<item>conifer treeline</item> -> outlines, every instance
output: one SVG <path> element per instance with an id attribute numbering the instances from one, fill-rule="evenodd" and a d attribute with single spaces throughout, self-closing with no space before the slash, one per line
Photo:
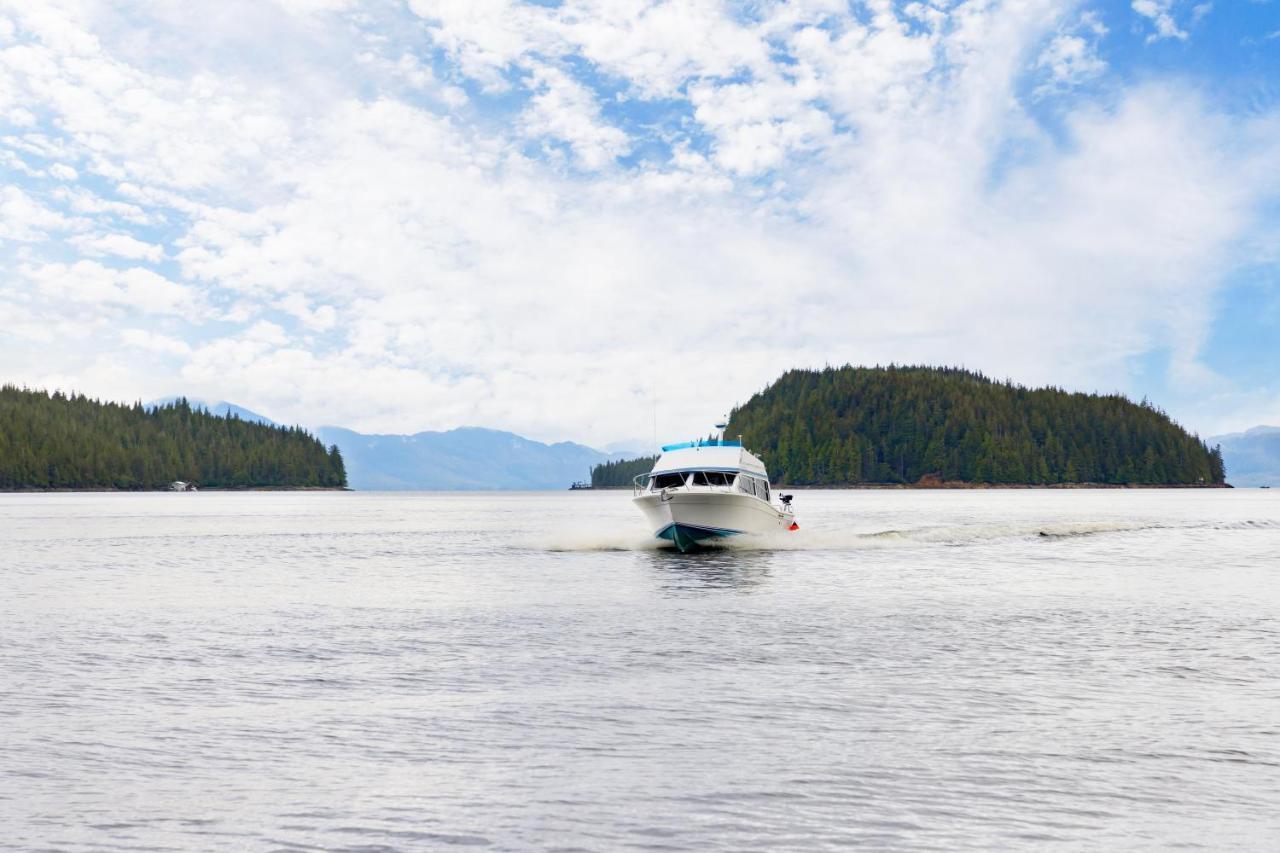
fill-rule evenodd
<path id="1" fill-rule="evenodd" d="M 650 456 L 633 459 L 612 461 L 598 464 L 591 469 L 591 485 L 595 488 L 607 488 L 630 487 L 635 477 L 641 474 L 646 474 L 652 470 L 656 457 Z"/>
<path id="2" fill-rule="evenodd" d="M 775 483 L 802 485 L 838 485 L 864 483 L 914 483 L 932 475 L 948 481 L 1000 484 L 1044 484 L 1075 483 L 1172 485 L 1223 484 L 1225 473 L 1220 449 L 1207 447 L 1149 403 L 1136 404 L 1119 395 L 1091 395 L 994 382 L 979 374 L 955 368 L 899 367 L 858 368 L 847 366 L 820 370 L 791 370 L 732 414 L 726 436 L 743 435 L 746 445 L 764 458 Z"/>
<path id="3" fill-rule="evenodd" d="M 156 408 L 96 401 L 79 394 L 46 393 L 6 385 L 0 388 L 0 489 L 163 489 L 176 480 L 192 481 L 202 487 L 345 487 L 345 465 L 336 446 L 329 448 L 299 427 L 280 427 L 216 415 L 191 407 L 185 398 Z"/>

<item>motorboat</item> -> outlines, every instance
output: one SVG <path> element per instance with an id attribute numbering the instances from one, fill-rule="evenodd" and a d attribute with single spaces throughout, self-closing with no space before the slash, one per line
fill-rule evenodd
<path id="1" fill-rule="evenodd" d="M 725 440 L 722 434 L 718 437 L 663 446 L 651 472 L 639 475 L 633 480 L 633 501 L 643 512 L 656 538 L 669 541 L 683 553 L 730 537 L 747 534 L 761 535 L 798 530 L 790 495 L 779 495 L 775 505 L 764 462 L 743 447 L 741 440 Z"/>

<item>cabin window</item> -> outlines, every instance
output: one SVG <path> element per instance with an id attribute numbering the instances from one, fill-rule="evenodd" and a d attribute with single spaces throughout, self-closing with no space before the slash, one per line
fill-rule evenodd
<path id="1" fill-rule="evenodd" d="M 752 478 L 745 474 L 742 474 L 738 480 L 738 490 L 743 493 L 749 495 L 754 494 L 752 483 Z"/>
<path id="2" fill-rule="evenodd" d="M 766 502 L 770 500 L 770 488 L 767 480 L 761 480 L 759 485 L 760 489 L 758 493 Z"/>
<path id="3" fill-rule="evenodd" d="M 651 487 L 655 490 L 660 490 L 666 488 L 677 488 L 685 485 L 685 475 L 682 473 L 665 473 L 651 478 Z"/>
<path id="4" fill-rule="evenodd" d="M 734 475 L 730 473 L 711 471 L 696 471 L 692 473 L 691 485 L 699 486 L 718 487 L 732 486 Z"/>

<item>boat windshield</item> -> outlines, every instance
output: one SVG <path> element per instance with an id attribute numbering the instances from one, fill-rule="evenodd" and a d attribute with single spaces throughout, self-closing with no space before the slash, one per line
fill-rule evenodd
<path id="1" fill-rule="evenodd" d="M 733 472 L 711 471 L 685 471 L 660 474 L 650 478 L 650 489 L 657 490 L 687 486 L 720 487 L 732 487 L 738 474 Z"/>

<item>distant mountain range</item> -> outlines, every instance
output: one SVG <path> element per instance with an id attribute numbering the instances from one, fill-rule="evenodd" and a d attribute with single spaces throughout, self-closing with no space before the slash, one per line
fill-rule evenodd
<path id="1" fill-rule="evenodd" d="M 521 490 L 566 489 L 573 481 L 590 480 L 591 467 L 618 457 L 572 442 L 545 444 L 508 432 L 472 427 L 459 428 L 443 432 L 422 432 L 412 435 L 367 435 L 337 427 L 321 427 L 316 434 L 327 444 L 337 444 L 344 458 L 351 488 L 382 490 Z"/>
<path id="2" fill-rule="evenodd" d="M 1221 446 L 1226 467 L 1228 482 L 1236 486 L 1246 487 L 1266 485 L 1280 487 L 1280 427 L 1270 426 L 1259 426 L 1242 433 L 1228 434 L 1207 439 L 1209 444 Z"/>
<path id="3" fill-rule="evenodd" d="M 592 467 L 603 462 L 638 455 L 634 450 L 608 453 L 570 442 L 547 444 L 527 439 L 513 433 L 469 426 L 442 432 L 422 432 L 411 435 L 364 434 L 340 427 L 325 426 L 310 430 L 326 445 L 337 445 L 343 457 L 350 487 L 359 490 L 528 490 L 565 489 L 574 481 L 590 481 Z M 275 425 L 273 419 L 226 401 L 212 403 L 188 397 L 189 405 L 222 416 L 233 414 L 243 420 Z M 168 404 L 178 399 L 174 396 L 146 403 L 148 408 Z"/>

